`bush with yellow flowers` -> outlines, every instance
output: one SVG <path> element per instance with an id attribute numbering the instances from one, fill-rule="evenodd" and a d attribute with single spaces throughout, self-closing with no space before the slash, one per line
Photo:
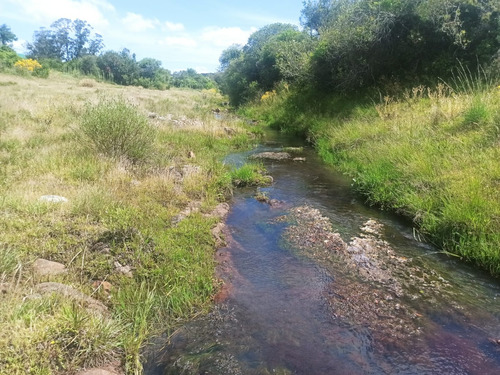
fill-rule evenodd
<path id="1" fill-rule="evenodd" d="M 34 76 L 41 78 L 47 78 L 49 75 L 49 70 L 48 66 L 42 66 L 37 60 L 31 59 L 22 59 L 15 62 L 14 66 L 19 73 L 24 74 L 31 74 Z"/>
<path id="2" fill-rule="evenodd" d="M 274 90 L 272 91 L 268 91 L 264 93 L 261 97 L 261 101 L 266 101 L 271 99 L 275 97 L 276 95 L 276 91 Z"/>
<path id="3" fill-rule="evenodd" d="M 42 65 L 36 60 L 32 59 L 22 59 L 17 61 L 13 66 L 20 70 L 32 72 L 36 69 L 41 69 Z"/>

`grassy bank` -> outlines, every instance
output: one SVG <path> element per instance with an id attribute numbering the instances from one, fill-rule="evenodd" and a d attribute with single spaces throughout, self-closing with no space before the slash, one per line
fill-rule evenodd
<path id="1" fill-rule="evenodd" d="M 278 94 L 264 99 L 259 104 L 243 109 L 245 115 L 262 120 L 285 131 L 301 133 L 314 143 L 323 159 L 351 177 L 354 188 L 365 196 L 369 203 L 394 211 L 412 219 L 422 239 L 432 242 L 443 250 L 475 264 L 496 276 L 500 276 L 500 127 L 500 90 L 497 83 L 484 84 L 463 76 L 464 90 L 458 93 L 445 84 L 433 89 L 418 87 L 407 91 L 397 99 L 386 96 L 376 101 L 337 97 L 320 97 L 316 93 L 294 92 L 283 90 Z"/>
<path id="2" fill-rule="evenodd" d="M 110 364 L 129 373 L 141 373 L 140 352 L 146 341 L 158 328 L 173 330 L 184 321 L 208 308 L 215 289 L 213 252 L 215 243 L 211 230 L 221 218 L 211 213 L 231 192 L 231 175 L 221 161 L 228 151 L 249 146 L 251 138 L 241 123 L 230 118 L 215 119 L 212 112 L 224 99 L 214 91 L 193 91 L 183 90 L 153 91 L 135 87 L 123 87 L 72 78 L 54 73 L 50 80 L 1 74 L 0 82 L 0 374 L 42 374 L 73 373 L 82 368 Z M 39 258 L 61 263 L 67 269 L 56 276 L 37 271 L 35 261 Z M 55 195 L 67 198 L 65 202 L 42 201 L 44 195 Z"/>

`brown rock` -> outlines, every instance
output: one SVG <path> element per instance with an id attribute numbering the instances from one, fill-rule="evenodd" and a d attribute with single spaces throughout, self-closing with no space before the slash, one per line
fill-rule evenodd
<path id="1" fill-rule="evenodd" d="M 56 275 L 64 273 L 67 271 L 65 265 L 57 262 L 50 261 L 45 259 L 39 258 L 33 264 L 33 269 L 34 273 L 38 276 L 45 276 Z"/>
<path id="2" fill-rule="evenodd" d="M 98 289 L 102 291 L 106 294 L 109 294 L 111 291 L 113 287 L 112 284 L 106 281 L 97 280 L 92 283 L 92 287 L 97 290 Z"/>

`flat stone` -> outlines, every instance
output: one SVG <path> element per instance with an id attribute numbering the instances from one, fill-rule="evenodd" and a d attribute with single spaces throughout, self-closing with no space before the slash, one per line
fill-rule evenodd
<path id="1" fill-rule="evenodd" d="M 83 370 L 77 373 L 76 375 L 118 375 L 120 374 L 114 371 L 110 371 L 102 368 L 95 368 L 93 369 Z"/>
<path id="2" fill-rule="evenodd" d="M 34 288 L 34 292 L 36 292 L 27 298 L 33 299 L 40 298 L 41 296 L 55 293 L 73 300 L 83 305 L 83 307 L 90 311 L 96 311 L 102 314 L 107 313 L 108 311 L 107 307 L 101 302 L 68 285 L 60 283 L 52 282 L 46 282 L 38 284 Z"/>
<path id="3" fill-rule="evenodd" d="M 44 195 L 39 198 L 40 201 L 55 203 L 61 203 L 68 202 L 68 199 L 62 196 L 54 195 Z"/>
<path id="4" fill-rule="evenodd" d="M 56 275 L 64 273 L 67 271 L 65 265 L 60 263 L 51 261 L 42 258 L 38 258 L 33 264 L 33 270 L 35 274 L 39 276 L 43 276 Z"/>

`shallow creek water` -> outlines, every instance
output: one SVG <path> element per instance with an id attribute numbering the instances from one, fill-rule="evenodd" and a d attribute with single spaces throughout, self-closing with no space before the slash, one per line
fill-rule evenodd
<path id="1" fill-rule="evenodd" d="M 349 181 L 321 163 L 313 151 L 306 148 L 291 155 L 306 158 L 305 161 L 279 160 L 263 160 L 274 181 L 272 185 L 258 190 L 269 198 L 268 202 L 257 201 L 255 188 L 240 189 L 235 194 L 227 220 L 226 235 L 227 246 L 218 250 L 218 274 L 225 284 L 211 313 L 188 324 L 158 346 L 145 365 L 146 374 L 479 374 L 500 374 L 500 305 L 500 283 L 416 240 L 411 225 L 395 217 L 364 205 L 362 199 L 353 194 Z M 303 146 L 295 141 L 270 133 L 267 142 L 251 152 L 227 156 L 227 162 L 236 165 L 243 163 L 249 155 L 266 151 L 280 151 L 282 146 Z"/>

